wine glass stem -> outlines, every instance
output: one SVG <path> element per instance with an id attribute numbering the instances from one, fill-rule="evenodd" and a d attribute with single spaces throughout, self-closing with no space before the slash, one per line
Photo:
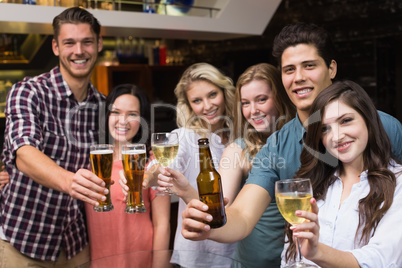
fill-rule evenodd
<path id="1" fill-rule="evenodd" d="M 302 264 L 302 260 L 301 247 L 300 242 L 298 236 L 296 239 L 297 255 L 296 264 Z"/>

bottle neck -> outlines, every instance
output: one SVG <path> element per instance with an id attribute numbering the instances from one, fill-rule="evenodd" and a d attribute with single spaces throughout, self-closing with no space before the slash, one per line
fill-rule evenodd
<path id="1" fill-rule="evenodd" d="M 199 152 L 200 168 L 200 172 L 207 170 L 214 170 L 214 166 L 212 156 L 208 145 L 202 145 L 204 146 L 199 146 Z"/>

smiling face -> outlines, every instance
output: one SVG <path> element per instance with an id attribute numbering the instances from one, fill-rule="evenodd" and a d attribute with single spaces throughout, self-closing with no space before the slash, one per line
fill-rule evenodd
<path id="1" fill-rule="evenodd" d="M 318 55 L 317 49 L 314 45 L 298 44 L 298 45 L 289 47 L 285 49 L 281 57 L 282 65 L 281 67 L 282 79 L 283 84 L 290 99 L 296 107 L 301 121 L 303 122 L 307 119 L 310 109 L 312 103 L 316 97 L 322 90 L 331 85 L 332 81 L 336 74 L 336 62 L 332 61 L 328 69 L 322 57 Z"/>
<path id="2" fill-rule="evenodd" d="M 274 100 L 272 94 L 272 90 L 266 81 L 260 80 L 254 80 L 242 86 L 240 91 L 241 95 L 241 102 L 242 112 L 244 117 L 256 130 L 260 132 L 265 131 L 272 131 L 270 127 L 274 121 L 278 118 L 279 113 L 275 107 Z"/>
<path id="3" fill-rule="evenodd" d="M 355 165 L 359 168 L 363 166 L 363 154 L 368 142 L 368 129 L 363 117 L 355 110 L 341 101 L 335 100 L 327 105 L 324 112 L 322 122 L 322 142 L 328 152 L 340 160 L 345 165 Z"/>
<path id="4" fill-rule="evenodd" d="M 59 57 L 60 66 L 60 70 L 67 83 L 72 79 L 85 79 L 90 79 L 91 72 L 96 62 L 98 53 L 102 50 L 102 39 L 100 38 L 98 43 L 95 33 L 91 29 L 90 25 L 85 23 L 72 24 L 68 23 L 61 24 L 59 35 L 57 38 L 57 42 L 53 38 L 52 45 L 54 54 Z"/>
<path id="5" fill-rule="evenodd" d="M 110 133 L 116 143 L 124 144 L 126 143 L 130 143 L 132 139 L 137 133 L 140 127 L 140 103 L 137 97 L 129 94 L 125 94 L 118 97 L 113 104 L 111 110 L 109 118 L 109 127 Z"/>
<path id="6" fill-rule="evenodd" d="M 204 81 L 196 81 L 191 84 L 190 88 L 186 92 L 187 98 L 193 112 L 198 116 L 205 118 L 211 126 L 213 132 L 223 126 L 223 121 L 221 117 L 224 115 L 225 107 L 225 100 L 224 95 L 222 90 L 216 86 L 208 82 Z"/>

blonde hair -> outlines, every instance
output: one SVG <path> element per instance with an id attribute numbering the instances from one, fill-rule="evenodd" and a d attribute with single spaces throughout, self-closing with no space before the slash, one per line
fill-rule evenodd
<path id="1" fill-rule="evenodd" d="M 243 138 L 246 146 L 243 151 L 243 153 L 253 159 L 257 153 L 266 142 L 267 137 L 275 131 L 280 129 L 289 121 L 293 118 L 296 112 L 294 107 L 287 95 L 281 81 L 281 76 L 279 70 L 271 64 L 261 63 L 249 67 L 239 76 L 236 86 L 236 107 L 234 112 L 235 126 L 237 137 Z M 276 118 L 276 122 L 271 122 L 272 128 L 269 133 L 256 131 L 252 125 L 247 122 L 242 113 L 241 100 L 241 87 L 255 80 L 265 81 L 271 89 L 275 107 L 278 112 L 278 118 Z"/>
<path id="2" fill-rule="evenodd" d="M 226 76 L 213 66 L 207 63 L 196 63 L 187 68 L 184 72 L 174 91 L 177 98 L 177 123 L 178 127 L 185 127 L 190 129 L 194 129 L 197 133 L 204 135 L 206 131 L 205 122 L 195 114 L 191 107 L 186 94 L 193 82 L 200 81 L 205 81 L 214 85 L 222 90 L 225 100 L 225 108 L 224 117 L 232 119 L 233 117 L 233 112 L 234 108 L 233 105 L 235 98 L 235 88 L 232 79 Z M 229 123 L 225 119 L 224 127 L 228 128 L 230 127 Z"/>

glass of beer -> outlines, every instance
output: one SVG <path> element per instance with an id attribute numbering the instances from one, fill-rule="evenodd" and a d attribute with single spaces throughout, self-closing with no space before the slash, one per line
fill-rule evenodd
<path id="1" fill-rule="evenodd" d="M 179 147 L 179 143 L 178 134 L 175 132 L 170 133 L 166 132 L 162 132 L 158 133 L 153 133 L 151 139 L 151 145 L 153 154 L 156 159 L 161 166 L 165 167 L 169 166 L 175 159 L 178 152 Z M 166 191 L 156 193 L 156 195 L 173 195 L 177 193 L 172 192 L 170 188 L 167 188 Z"/>
<path id="2" fill-rule="evenodd" d="M 103 180 L 105 182 L 105 186 L 110 192 L 106 195 L 106 200 L 104 201 L 98 200 L 100 206 L 95 206 L 94 210 L 98 212 L 104 212 L 113 210 L 113 205 L 111 199 L 110 184 L 111 186 L 111 175 L 113 163 L 113 152 L 114 146 L 109 144 L 98 144 L 90 146 L 90 155 L 93 173 Z"/>
<path id="3" fill-rule="evenodd" d="M 146 158 L 146 148 L 145 144 L 130 144 L 122 146 L 122 156 L 123 168 L 125 176 L 127 180 L 127 185 L 129 188 L 125 213 L 142 213 L 146 211 L 146 209 L 143 201 L 143 197 L 142 186 L 145 168 L 147 159 Z"/>

